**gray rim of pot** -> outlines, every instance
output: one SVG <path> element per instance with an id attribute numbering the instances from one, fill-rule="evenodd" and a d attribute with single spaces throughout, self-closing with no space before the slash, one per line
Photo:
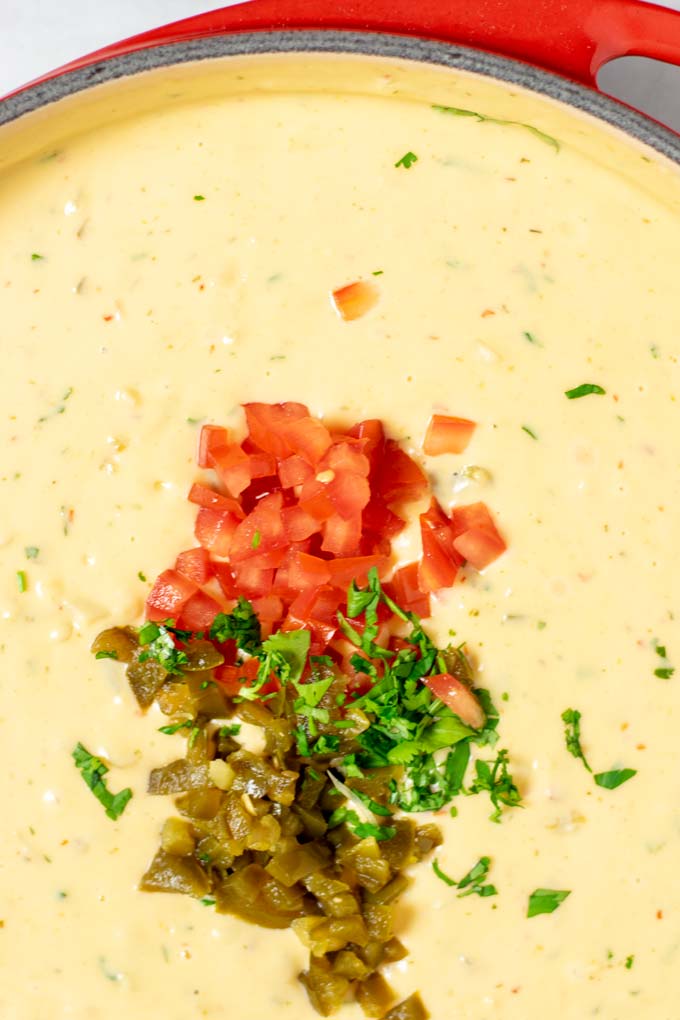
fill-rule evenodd
<path id="1" fill-rule="evenodd" d="M 635 137 L 680 164 L 680 136 L 642 114 L 590 88 L 516 60 L 475 49 L 413 36 L 401 36 L 380 33 L 320 30 L 271 30 L 217 35 L 153 47 L 104 60 L 78 70 L 64 72 L 0 102 L 0 125 L 65 97 L 100 84 L 164 66 L 227 56 L 291 52 L 310 53 L 345 53 L 402 58 L 472 72 L 526 88 L 577 108 Z"/>

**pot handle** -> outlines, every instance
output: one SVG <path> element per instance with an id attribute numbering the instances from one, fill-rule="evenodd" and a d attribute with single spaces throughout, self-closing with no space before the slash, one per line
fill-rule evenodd
<path id="1" fill-rule="evenodd" d="M 128 39 L 98 51 L 60 68 L 59 72 L 85 67 L 118 55 L 157 46 L 219 34 L 284 29 L 333 29 L 407 34 L 480 48 L 551 70 L 595 88 L 597 72 L 608 60 L 634 54 L 680 64 L 680 13 L 640 0 L 416 0 L 338 0 L 330 5 L 323 0 L 254 0 L 191 17 Z"/>

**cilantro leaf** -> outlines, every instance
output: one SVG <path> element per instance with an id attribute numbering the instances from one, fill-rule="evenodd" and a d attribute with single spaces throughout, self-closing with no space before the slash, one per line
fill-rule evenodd
<path id="1" fill-rule="evenodd" d="M 566 397 L 571 400 L 581 398 L 585 396 L 593 394 L 598 395 L 606 395 L 606 390 L 597 384 L 589 383 L 585 383 L 564 392 Z"/>
<path id="2" fill-rule="evenodd" d="M 448 886 L 462 890 L 458 892 L 459 899 L 473 894 L 485 898 L 498 894 L 495 886 L 491 884 L 482 884 L 488 874 L 491 862 L 489 856 L 483 856 L 461 880 L 457 881 L 442 871 L 436 858 L 432 865 L 434 873 Z"/>
<path id="3" fill-rule="evenodd" d="M 495 810 L 490 817 L 493 822 L 500 822 L 502 811 L 502 806 L 510 807 L 521 806 L 521 795 L 508 769 L 509 756 L 507 750 L 503 749 L 498 752 L 497 758 L 491 763 L 481 760 L 475 762 L 476 777 L 470 788 L 470 792 L 475 794 L 484 791 L 488 791 Z"/>
<path id="4" fill-rule="evenodd" d="M 450 887 L 456 887 L 457 884 L 456 880 L 447 875 L 440 867 L 437 858 L 432 863 L 432 868 L 436 876 L 447 885 Z"/>
<path id="5" fill-rule="evenodd" d="M 605 789 L 611 790 L 618 787 L 632 778 L 637 774 L 637 770 L 628 768 L 616 769 L 599 773 L 594 775 L 594 780 L 597 785 Z"/>
<path id="6" fill-rule="evenodd" d="M 216 616 L 209 633 L 210 640 L 222 643 L 233 639 L 240 650 L 252 655 L 257 653 L 261 644 L 261 630 L 259 621 L 250 602 L 240 596 L 236 607 L 230 614 L 220 613 Z"/>
<path id="7" fill-rule="evenodd" d="M 79 741 L 72 753 L 72 757 L 86 784 L 105 809 L 107 816 L 113 820 L 117 820 L 123 812 L 132 795 L 131 789 L 127 788 L 114 795 L 108 789 L 103 777 L 110 771 L 101 759 L 92 755 Z"/>
<path id="8" fill-rule="evenodd" d="M 175 641 L 175 636 L 182 639 L 192 636 L 190 632 L 178 631 L 171 626 L 171 621 L 167 621 L 166 624 L 148 623 L 141 628 L 138 634 L 140 645 L 144 646 L 144 650 L 139 655 L 138 659 L 140 663 L 151 660 L 159 663 L 169 674 L 178 675 L 182 673 L 182 666 L 188 665 L 188 658 L 185 652 L 177 648 Z"/>
<path id="9" fill-rule="evenodd" d="M 395 168 L 404 167 L 402 168 L 408 169 L 415 163 L 418 161 L 418 156 L 410 151 L 406 153 L 394 164 Z"/>
<path id="10" fill-rule="evenodd" d="M 576 758 L 581 760 L 588 771 L 592 773 L 592 769 L 587 760 L 581 746 L 580 739 L 580 725 L 581 715 L 580 711 L 571 708 L 565 710 L 560 717 L 565 724 L 565 737 L 566 747 L 570 754 Z"/>
<path id="11" fill-rule="evenodd" d="M 529 898 L 528 904 L 527 917 L 530 918 L 542 914 L 549 914 L 555 911 L 566 898 L 571 895 L 571 890 L 555 890 L 540 888 L 532 892 Z"/>
<path id="12" fill-rule="evenodd" d="M 168 735 L 172 735 L 183 729 L 191 729 L 194 724 L 194 719 L 187 719 L 180 722 L 163 726 L 158 729 L 158 732 Z"/>

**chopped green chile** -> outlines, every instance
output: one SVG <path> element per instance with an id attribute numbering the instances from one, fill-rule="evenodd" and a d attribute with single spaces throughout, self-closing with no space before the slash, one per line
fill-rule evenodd
<path id="1" fill-rule="evenodd" d="M 486 717 L 484 728 L 474 733 L 431 693 L 421 679 L 445 670 L 472 690 L 474 676 L 462 648 L 436 649 L 415 617 L 408 617 L 382 594 L 376 572 L 365 589 L 350 586 L 351 620 L 363 613 L 366 624 L 360 642 L 383 665 L 391 653 L 375 644 L 379 600 L 413 628 L 407 647 L 397 652 L 393 671 L 361 697 L 348 695 L 347 679 L 327 656 L 311 660 L 311 679 L 305 672 L 310 637 L 307 631 L 277 632 L 262 642 L 257 618 L 244 598 L 205 635 L 178 630 L 171 620 L 141 628 L 116 627 L 100 633 L 91 650 L 124 663 L 131 689 L 143 711 L 155 702 L 169 722 L 159 730 L 186 742 L 184 756 L 150 771 L 148 793 L 174 797 L 174 813 L 163 824 L 158 850 L 141 881 L 141 890 L 185 893 L 223 913 L 266 928 L 292 930 L 309 952 L 309 964 L 299 977 L 313 1008 L 322 1016 L 334 1016 L 349 997 L 375 1020 L 425 1020 L 429 1016 L 417 994 L 398 1004 L 379 968 L 401 961 L 408 953 L 394 933 L 397 903 L 409 887 L 408 869 L 428 856 L 443 840 L 434 822 L 418 823 L 411 813 L 441 808 L 462 791 L 472 743 L 494 744 L 499 716 L 487 691 L 475 690 Z M 258 679 L 240 695 L 222 684 L 220 666 L 252 661 L 258 659 Z M 260 732 L 261 743 L 240 743 L 241 723 Z M 230 661 L 228 642 L 241 649 Z M 278 678 L 278 689 L 270 690 L 271 677 Z M 433 755 L 446 750 L 441 762 Z"/>

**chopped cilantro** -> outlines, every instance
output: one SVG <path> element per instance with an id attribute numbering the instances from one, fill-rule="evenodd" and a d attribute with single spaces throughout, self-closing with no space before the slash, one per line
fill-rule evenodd
<path id="1" fill-rule="evenodd" d="M 372 837 L 378 841 L 382 841 L 393 838 L 396 834 L 396 828 L 361 821 L 357 813 L 349 808 L 343 806 L 338 808 L 333 812 L 328 820 L 328 827 L 332 829 L 342 824 L 347 824 L 354 834 L 361 839 Z"/>
<path id="2" fill-rule="evenodd" d="M 616 769 L 600 773 L 594 775 L 594 780 L 597 785 L 605 789 L 612 790 L 618 787 L 632 778 L 637 774 L 637 770 L 628 768 Z"/>
<path id="3" fill-rule="evenodd" d="M 253 549 L 257 549 L 261 542 L 261 534 L 259 530 L 255 530 L 251 542 L 251 546 Z"/>
<path id="4" fill-rule="evenodd" d="M 447 875 L 440 867 L 436 858 L 432 863 L 432 867 L 435 874 L 440 880 L 450 887 L 456 887 L 458 884 L 456 880 Z"/>
<path id="5" fill-rule="evenodd" d="M 39 547 L 35 546 L 27 546 L 24 550 L 27 559 L 33 560 L 37 558 L 39 554 Z"/>
<path id="6" fill-rule="evenodd" d="M 597 384 L 589 383 L 585 383 L 573 388 L 565 391 L 565 396 L 569 399 L 577 399 L 591 394 L 600 395 L 605 395 L 606 390 Z"/>
<path id="7" fill-rule="evenodd" d="M 529 898 L 528 904 L 527 917 L 530 918 L 542 914 L 549 914 L 555 911 L 566 898 L 571 894 L 571 890 L 555 890 L 540 888 L 532 892 Z"/>
<path id="8" fill-rule="evenodd" d="M 592 773 L 592 769 L 587 760 L 581 746 L 580 739 L 580 725 L 581 715 L 580 711 L 571 708 L 565 710 L 560 717 L 565 724 L 565 740 L 567 750 L 576 758 L 581 760 L 588 771 Z"/>
<path id="9" fill-rule="evenodd" d="M 219 728 L 218 733 L 219 737 L 224 738 L 239 735 L 241 728 L 241 724 L 230 724 L 228 725 L 224 725 Z"/>
<path id="10" fill-rule="evenodd" d="M 558 140 L 530 124 L 513 120 L 491 117 L 469 109 L 438 105 L 433 105 L 432 109 L 437 112 L 465 118 L 474 118 L 479 122 L 485 122 L 498 125 L 520 127 L 530 132 L 540 140 L 559 152 L 560 144 Z"/>
<path id="11" fill-rule="evenodd" d="M 20 570 L 16 572 L 17 585 L 19 592 L 22 593 L 26 592 L 28 584 L 27 583 L 27 576 L 25 571 Z"/>
<path id="12" fill-rule="evenodd" d="M 45 256 L 41 254 L 35 252 L 31 254 L 31 260 L 34 261 L 41 261 L 45 259 Z"/>
<path id="13" fill-rule="evenodd" d="M 142 582 L 146 582 L 147 578 L 145 574 L 140 569 L 137 574 L 138 579 Z"/>
<path id="14" fill-rule="evenodd" d="M 376 276 L 383 275 L 384 271 L 382 270 L 375 270 L 377 271 L 372 271 L 372 275 Z"/>
<path id="15" fill-rule="evenodd" d="M 635 957 L 634 955 L 630 955 L 626 958 L 624 966 L 628 970 L 632 969 L 634 963 Z"/>
<path id="16" fill-rule="evenodd" d="M 521 427 L 523 431 L 529 435 L 533 440 L 538 440 L 537 434 L 527 425 L 522 425 Z"/>
<path id="17" fill-rule="evenodd" d="M 112 650 L 100 650 L 95 653 L 95 659 L 108 659 L 117 660 L 118 658 L 118 652 L 114 649 Z"/>
<path id="18" fill-rule="evenodd" d="M 657 654 L 664 664 L 664 665 L 657 667 L 654 671 L 654 676 L 661 679 L 670 679 L 674 675 L 675 669 L 668 661 L 666 647 L 655 641 L 654 647 Z"/>
<path id="19" fill-rule="evenodd" d="M 190 719 L 187 719 L 180 722 L 160 727 L 158 732 L 168 735 L 173 735 L 183 729 L 191 729 L 194 724 L 194 720 Z"/>
<path id="20" fill-rule="evenodd" d="M 194 201 L 201 202 L 201 201 L 205 201 L 205 196 L 204 196 L 200 194 L 197 194 L 193 196 Z"/>
<path id="21" fill-rule="evenodd" d="M 238 648 L 249 654 L 256 654 L 261 646 L 261 633 L 260 624 L 251 603 L 241 597 L 232 613 L 228 614 L 222 613 L 217 614 L 210 630 L 209 636 L 211 640 L 221 643 L 231 640 L 235 640 Z"/>
<path id="22" fill-rule="evenodd" d="M 138 659 L 140 663 L 147 661 L 154 661 L 158 663 L 170 674 L 178 675 L 182 673 L 182 667 L 188 663 L 188 658 L 185 652 L 176 647 L 175 637 L 185 641 L 190 636 L 190 632 L 180 631 L 173 627 L 170 620 L 166 624 L 148 623 L 141 628 L 138 635 L 140 645 L 144 646 L 144 650 L 139 655 Z"/>
<path id="23" fill-rule="evenodd" d="M 488 790 L 494 811 L 490 817 L 493 822 L 500 822 L 502 811 L 502 806 L 510 807 L 521 806 L 521 795 L 508 769 L 508 751 L 503 749 L 499 751 L 495 761 L 489 762 L 478 759 L 475 763 L 476 778 L 470 788 L 470 792 L 477 793 Z"/>
<path id="24" fill-rule="evenodd" d="M 394 164 L 395 168 L 402 167 L 408 169 L 418 161 L 418 157 L 415 153 L 408 151 Z"/>
<path id="25" fill-rule="evenodd" d="M 523 337 L 530 343 L 536 346 L 541 347 L 544 345 L 536 337 L 532 332 L 528 331 L 523 331 Z"/>
<path id="26" fill-rule="evenodd" d="M 491 884 L 482 884 L 488 874 L 491 862 L 489 857 L 483 856 L 461 880 L 457 881 L 442 871 L 436 858 L 432 865 L 434 873 L 447 885 L 462 890 L 458 893 L 459 899 L 474 894 L 484 898 L 497 895 L 497 888 Z"/>
<path id="27" fill-rule="evenodd" d="M 201 898 L 200 903 L 205 906 L 215 906 L 216 902 L 215 898 L 207 896 Z"/>
<path id="28" fill-rule="evenodd" d="M 103 778 L 109 770 L 102 760 L 90 754 L 82 744 L 78 743 L 71 754 L 76 766 L 80 771 L 84 781 L 105 809 L 107 816 L 113 820 L 117 820 L 123 812 L 132 796 L 132 791 L 127 788 L 114 795 L 109 791 Z"/>

